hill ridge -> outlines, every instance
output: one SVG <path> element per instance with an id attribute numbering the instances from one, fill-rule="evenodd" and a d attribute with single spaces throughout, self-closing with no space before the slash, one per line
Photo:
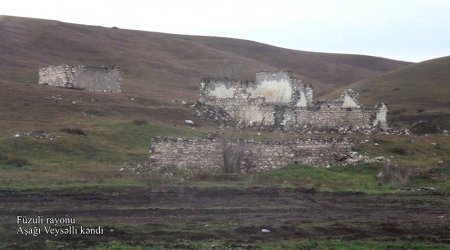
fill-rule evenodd
<path id="1" fill-rule="evenodd" d="M 3 16 L 0 20 L 0 37 L 2 41 L 0 59 L 4 63 L 0 64 L 0 79 L 31 83 L 36 81 L 37 68 L 50 64 L 119 65 L 128 73 L 125 77 L 124 91 L 133 94 L 144 94 L 160 99 L 165 99 L 170 89 L 170 96 L 191 99 L 197 95 L 195 87 L 200 78 L 212 76 L 223 77 L 227 67 L 236 67 L 235 78 L 251 79 L 255 72 L 261 70 L 289 69 L 306 81 L 313 84 L 318 95 L 330 92 L 334 88 L 346 85 L 355 81 L 381 74 L 410 64 L 410 63 L 369 56 L 298 51 L 241 39 L 201 36 L 194 36 L 101 27 L 60 22 L 60 21 Z"/>

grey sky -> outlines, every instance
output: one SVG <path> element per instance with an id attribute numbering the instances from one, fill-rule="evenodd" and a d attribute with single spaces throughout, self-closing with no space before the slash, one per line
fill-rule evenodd
<path id="1" fill-rule="evenodd" d="M 373 55 L 407 61 L 421 61 L 450 55 L 450 0 L 313 0 L 309 1 L 281 0 L 266 1 L 262 0 L 224 0 L 220 1 L 208 0 L 157 0 L 153 1 L 123 0 L 80 0 L 72 1 L 44 0 L 35 1 L 15 0 L 1 2 L 0 14 L 59 20 L 66 22 L 141 30 L 183 34 L 231 37 L 252 40 L 282 47 L 309 51 Z"/>

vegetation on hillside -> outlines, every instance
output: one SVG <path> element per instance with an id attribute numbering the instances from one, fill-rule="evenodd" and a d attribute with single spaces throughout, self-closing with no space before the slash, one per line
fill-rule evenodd
<path id="1" fill-rule="evenodd" d="M 316 96 L 331 91 L 333 87 L 346 85 L 353 82 L 375 76 L 410 64 L 405 62 L 367 56 L 309 52 L 290 50 L 245 40 L 211 37 L 190 36 L 138 31 L 72 24 L 55 21 L 3 16 L 0 21 L 0 62 L 0 80 L 25 83 L 37 83 L 37 69 L 48 64 L 103 65 L 119 65 L 124 71 L 124 94 L 141 95 L 167 101 L 169 99 L 194 99 L 197 95 L 197 82 L 204 77 L 229 77 L 253 80 L 255 72 L 263 70 L 288 69 L 294 72 L 307 82 L 314 84 Z M 234 69 L 233 74 L 229 75 L 230 69 Z"/>

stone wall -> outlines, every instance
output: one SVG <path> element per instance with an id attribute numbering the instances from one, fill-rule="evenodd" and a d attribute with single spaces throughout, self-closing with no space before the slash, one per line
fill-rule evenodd
<path id="1" fill-rule="evenodd" d="M 152 140 L 152 145 L 149 158 L 152 166 L 159 167 L 163 167 L 174 166 L 182 168 L 187 168 L 193 171 L 197 171 L 203 169 L 207 169 L 219 171 L 223 170 L 224 162 L 223 158 L 225 145 L 230 143 L 232 147 L 242 149 L 243 155 L 241 169 L 242 172 L 253 172 L 266 171 L 282 167 L 291 164 L 309 164 L 319 166 L 324 166 L 335 163 L 351 153 L 351 143 L 345 140 L 306 140 L 274 141 L 264 142 L 252 140 L 226 140 L 219 138 L 180 138 L 154 137 Z"/>
<path id="2" fill-rule="evenodd" d="M 113 92 L 121 92 L 122 71 L 117 67 L 113 68 L 103 67 L 97 67 L 75 66 L 64 65 L 54 66 L 53 65 L 39 69 L 39 84 L 61 87 L 79 89 L 84 89 L 90 91 Z"/>
<path id="3" fill-rule="evenodd" d="M 203 79 L 201 83 L 201 90 L 202 96 L 211 98 L 233 98 L 234 96 L 235 88 L 240 82 L 236 80 L 226 79 Z"/>
<path id="4" fill-rule="evenodd" d="M 318 131 L 328 131 L 342 128 L 346 129 L 363 130 L 369 129 L 373 126 L 371 122 L 374 118 L 375 111 L 370 109 L 366 109 L 336 108 L 321 109 L 319 110 L 304 108 L 296 108 L 285 112 L 289 115 L 285 115 L 286 119 L 283 124 L 286 130 L 298 129 L 306 129 Z"/>

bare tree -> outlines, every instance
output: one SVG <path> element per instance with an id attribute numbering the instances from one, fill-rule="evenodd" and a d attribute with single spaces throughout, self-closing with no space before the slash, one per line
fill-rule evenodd
<path id="1" fill-rule="evenodd" d="M 223 167 L 224 172 L 227 173 L 239 173 L 243 170 L 242 167 L 245 156 L 245 144 L 242 140 L 234 141 L 234 142 L 228 139 L 223 139 L 222 144 Z"/>
<path id="2" fill-rule="evenodd" d="M 410 168 L 387 164 L 379 174 L 378 176 L 381 180 L 381 184 L 383 184 L 386 182 L 392 185 L 393 187 L 400 188 L 408 184 L 410 180 L 410 177 L 412 172 Z"/>
<path id="3" fill-rule="evenodd" d="M 231 62 L 227 60 L 224 60 L 220 65 L 220 72 L 223 77 L 227 79 L 237 79 L 239 75 L 239 71 L 238 64 L 235 62 Z"/>

